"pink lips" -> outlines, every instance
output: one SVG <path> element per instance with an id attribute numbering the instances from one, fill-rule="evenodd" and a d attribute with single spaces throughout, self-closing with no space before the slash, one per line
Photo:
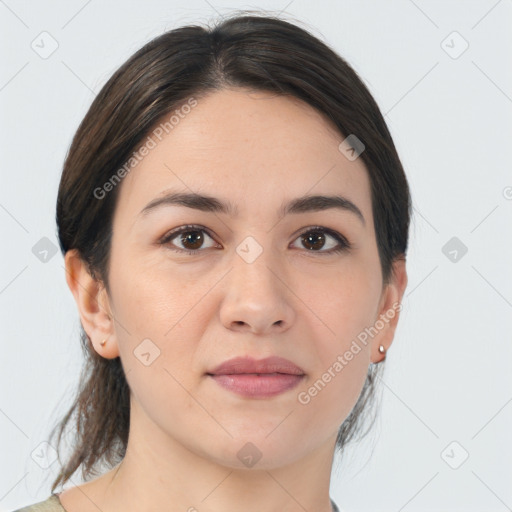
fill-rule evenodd
<path id="1" fill-rule="evenodd" d="M 280 394 L 298 385 L 305 375 L 304 371 L 289 360 L 275 356 L 257 360 L 247 357 L 239 357 L 226 361 L 208 373 L 220 386 L 243 396 L 253 398 L 266 398 Z"/>

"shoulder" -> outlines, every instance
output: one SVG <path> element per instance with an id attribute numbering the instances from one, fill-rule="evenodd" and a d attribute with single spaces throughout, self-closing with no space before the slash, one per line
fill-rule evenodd
<path id="1" fill-rule="evenodd" d="M 44 500 L 24 507 L 11 512 L 66 512 L 62 506 L 58 497 L 56 494 L 52 494 L 51 496 Z"/>

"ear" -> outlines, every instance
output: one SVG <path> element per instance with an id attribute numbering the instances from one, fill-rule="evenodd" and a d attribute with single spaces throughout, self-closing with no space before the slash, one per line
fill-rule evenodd
<path id="1" fill-rule="evenodd" d="M 398 259 L 393 262 L 391 275 L 389 283 L 384 287 L 379 305 L 379 312 L 375 322 L 375 328 L 378 332 L 373 338 L 371 346 L 371 362 L 377 363 L 383 360 L 393 340 L 399 317 L 402 307 L 401 303 L 408 280 L 406 270 L 406 261 L 404 257 L 403 259 Z M 382 354 L 379 351 L 380 344 L 384 347 L 386 353 Z"/>
<path id="2" fill-rule="evenodd" d="M 110 306 L 107 292 L 103 284 L 92 276 L 89 272 L 86 264 L 81 258 L 77 250 L 73 249 L 66 252 L 65 259 L 66 280 L 77 304 L 82 325 L 95 351 L 104 358 L 111 359 L 119 356 L 118 346 L 114 328 L 113 316 Z M 106 339 L 104 346 L 99 343 Z"/>

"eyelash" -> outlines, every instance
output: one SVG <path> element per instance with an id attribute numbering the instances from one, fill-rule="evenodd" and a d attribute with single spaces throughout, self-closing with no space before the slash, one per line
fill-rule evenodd
<path id="1" fill-rule="evenodd" d="M 297 236 L 297 239 L 309 233 L 316 232 L 326 233 L 335 239 L 339 245 L 326 251 L 304 250 L 310 253 L 317 253 L 330 255 L 348 251 L 350 250 L 352 246 L 344 236 L 331 229 L 320 226 L 311 226 Z M 198 231 L 206 233 L 213 240 L 207 229 L 199 225 L 186 225 L 167 233 L 159 242 L 162 245 L 167 245 L 180 234 L 190 231 Z M 183 249 L 169 246 L 169 249 L 179 253 L 184 253 L 192 255 L 197 255 L 202 249 L 192 250 Z"/>

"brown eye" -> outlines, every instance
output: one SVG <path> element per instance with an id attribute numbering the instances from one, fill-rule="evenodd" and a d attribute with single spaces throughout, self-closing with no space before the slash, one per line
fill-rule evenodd
<path id="1" fill-rule="evenodd" d="M 307 251 L 331 254 L 347 250 L 350 248 L 350 244 L 343 236 L 336 232 L 326 228 L 319 227 L 309 228 L 309 229 L 301 234 L 297 240 L 300 240 L 301 246 L 305 248 Z M 334 243 L 328 240 L 330 239 L 334 239 Z M 325 248 L 326 246 L 328 250 L 321 250 Z"/>
<path id="2" fill-rule="evenodd" d="M 302 242 L 308 250 L 320 249 L 325 245 L 326 241 L 326 237 L 320 232 L 312 231 L 302 235 Z"/>
<path id="3" fill-rule="evenodd" d="M 185 245 L 185 248 L 191 249 L 196 250 L 194 249 L 199 249 L 204 241 L 204 238 L 200 229 L 195 231 L 189 231 L 181 233 L 180 238 L 180 242 Z"/>
<path id="4" fill-rule="evenodd" d="M 198 226 L 184 226 L 167 234 L 160 242 L 162 244 L 168 244 L 172 250 L 193 254 L 200 252 L 201 249 L 205 249 L 204 244 L 207 239 L 213 240 L 204 229 Z M 205 248 L 209 248 L 216 246 L 213 244 Z M 171 241 L 175 241 L 172 244 Z"/>

